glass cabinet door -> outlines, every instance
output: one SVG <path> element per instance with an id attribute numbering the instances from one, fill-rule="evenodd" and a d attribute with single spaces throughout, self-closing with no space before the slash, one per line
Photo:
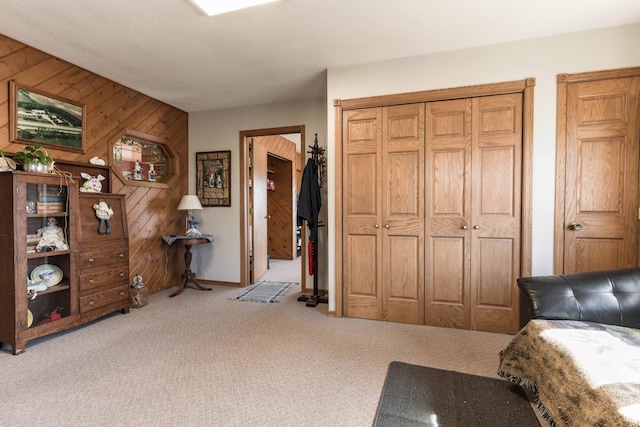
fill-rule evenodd
<path id="1" fill-rule="evenodd" d="M 73 242 L 73 219 L 70 213 L 70 198 L 69 191 L 76 191 L 65 185 L 54 185 L 39 183 L 26 183 L 26 234 L 25 238 L 27 259 L 26 283 L 28 303 L 27 318 L 27 328 L 34 328 L 51 323 L 72 315 L 76 310 L 73 302 L 71 281 L 74 265 L 71 257 L 70 242 Z"/>

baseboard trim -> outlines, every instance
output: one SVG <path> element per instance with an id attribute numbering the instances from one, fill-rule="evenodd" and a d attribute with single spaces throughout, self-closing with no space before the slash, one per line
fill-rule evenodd
<path id="1" fill-rule="evenodd" d="M 241 284 L 238 282 L 234 282 L 216 281 L 212 280 L 198 279 L 199 282 L 210 285 L 215 285 L 233 287 L 241 287 Z"/>

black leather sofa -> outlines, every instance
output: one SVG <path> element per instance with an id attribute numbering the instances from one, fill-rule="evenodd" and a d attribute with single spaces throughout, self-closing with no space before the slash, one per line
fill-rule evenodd
<path id="1" fill-rule="evenodd" d="M 532 391 L 541 417 L 547 420 L 550 426 L 640 426 L 640 320 L 640 268 L 606 270 L 548 276 L 524 277 L 517 280 L 521 291 L 521 318 L 522 328 L 500 354 L 499 375 Z"/>
<path id="2" fill-rule="evenodd" d="M 614 270 L 584 272 L 556 275 L 518 278 L 517 283 L 521 290 L 520 309 L 520 322 L 522 327 L 531 319 L 568 320 L 576 320 L 631 327 L 640 329 L 640 267 Z"/>

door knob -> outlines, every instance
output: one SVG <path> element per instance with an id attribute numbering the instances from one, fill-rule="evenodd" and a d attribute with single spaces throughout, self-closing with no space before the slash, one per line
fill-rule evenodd
<path id="1" fill-rule="evenodd" d="M 480 229 L 480 226 L 478 225 L 476 225 L 472 228 L 476 229 Z"/>
<path id="2" fill-rule="evenodd" d="M 462 225 L 461 228 L 463 230 L 467 230 L 468 228 L 468 226 L 466 225 Z"/>
<path id="3" fill-rule="evenodd" d="M 380 227 L 379 224 L 375 224 L 375 228 L 379 228 Z"/>
<path id="4" fill-rule="evenodd" d="M 388 229 L 390 228 L 389 224 L 385 224 L 385 228 Z"/>
<path id="5" fill-rule="evenodd" d="M 571 222 L 573 223 L 570 223 L 568 228 L 573 231 L 578 231 L 582 229 L 582 225 L 578 223 L 574 222 Z"/>

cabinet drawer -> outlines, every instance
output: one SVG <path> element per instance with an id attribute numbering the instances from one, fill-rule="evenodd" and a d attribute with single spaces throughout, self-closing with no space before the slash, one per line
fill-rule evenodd
<path id="1" fill-rule="evenodd" d="M 85 291 L 111 284 L 116 285 L 124 285 L 128 283 L 129 274 L 128 263 L 121 263 L 119 264 L 114 264 L 93 268 L 86 268 L 80 271 L 80 290 Z"/>
<path id="2" fill-rule="evenodd" d="M 80 269 L 83 270 L 90 268 L 118 263 L 128 262 L 129 258 L 128 249 L 128 245 L 123 244 L 124 241 L 115 241 L 100 245 L 82 245 L 80 249 Z"/>
<path id="3" fill-rule="evenodd" d="M 129 289 L 128 285 L 124 285 L 105 290 L 101 292 L 97 292 L 89 295 L 80 297 L 80 312 L 83 313 L 108 305 L 115 302 L 128 300 L 129 296 Z"/>

